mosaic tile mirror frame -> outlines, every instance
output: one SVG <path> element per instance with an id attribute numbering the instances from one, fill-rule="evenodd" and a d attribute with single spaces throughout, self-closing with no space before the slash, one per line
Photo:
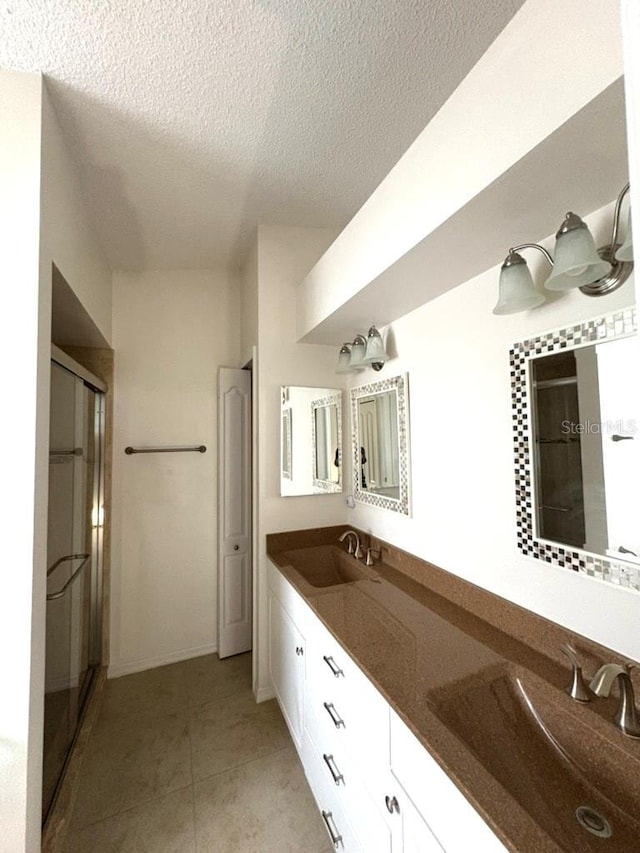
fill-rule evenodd
<path id="1" fill-rule="evenodd" d="M 544 355 L 577 349 L 585 346 L 629 337 L 637 332 L 635 308 L 629 308 L 516 343 L 510 350 L 510 364 L 516 496 L 517 540 L 519 550 L 525 555 L 611 583 L 640 591 L 640 565 L 605 556 L 537 537 L 536 509 L 537 505 L 535 469 L 537 464 L 533 454 L 533 424 L 532 397 L 533 389 L 530 361 Z"/>
<path id="2" fill-rule="evenodd" d="M 403 375 L 387 378 L 351 389 L 352 461 L 353 495 L 356 500 L 373 506 L 410 516 L 410 458 L 408 392 L 408 375 Z M 373 467 L 373 459 L 369 459 L 365 446 L 367 440 L 361 433 L 359 410 L 360 403 L 375 398 L 386 396 L 391 400 L 395 400 L 396 417 L 392 425 L 395 429 L 397 446 L 391 450 L 395 460 L 392 466 L 394 483 L 390 488 L 381 484 L 384 480 L 383 476 L 377 490 L 369 488 L 369 473 Z M 380 469 L 385 468 L 381 462 Z"/>

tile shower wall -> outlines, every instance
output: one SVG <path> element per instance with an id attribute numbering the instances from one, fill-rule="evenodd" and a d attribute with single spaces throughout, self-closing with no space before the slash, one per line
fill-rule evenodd
<path id="1" fill-rule="evenodd" d="M 515 342 L 626 307 L 635 301 L 633 277 L 616 293 L 603 299 L 590 299 L 577 292 L 556 297 L 535 311 L 499 318 L 491 313 L 496 300 L 499 268 L 495 267 L 399 320 L 387 330 L 387 346 L 395 355 L 383 369 L 386 376 L 408 371 L 412 468 L 412 518 L 358 504 L 347 515 L 348 522 L 371 532 L 478 585 L 635 658 L 640 658 L 640 638 L 636 629 L 640 595 L 519 554 L 517 543 L 509 351 Z M 611 204 L 587 217 L 598 244 L 605 242 L 612 218 Z M 545 274 L 536 258 L 527 257 L 535 277 Z"/>

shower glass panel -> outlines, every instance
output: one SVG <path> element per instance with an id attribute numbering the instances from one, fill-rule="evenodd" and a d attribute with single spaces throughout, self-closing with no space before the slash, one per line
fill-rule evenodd
<path id="1" fill-rule="evenodd" d="M 47 816 L 72 745 L 94 672 L 100 661 L 99 552 L 97 532 L 101 510 L 102 396 L 70 371 L 52 361 L 51 374 L 49 487 L 44 740 L 43 777 L 43 820 Z"/>

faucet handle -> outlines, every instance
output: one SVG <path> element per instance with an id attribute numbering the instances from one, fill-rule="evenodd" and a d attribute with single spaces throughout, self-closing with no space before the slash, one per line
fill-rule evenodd
<path id="1" fill-rule="evenodd" d="M 368 547 L 366 550 L 366 554 L 365 565 L 369 566 L 373 566 L 375 563 L 374 554 L 379 558 L 381 557 L 381 550 L 376 548 Z"/>
<path id="2" fill-rule="evenodd" d="M 572 677 L 571 684 L 567 687 L 567 691 L 571 698 L 576 701 L 585 703 L 591 701 L 591 696 L 584 683 L 582 672 L 582 668 L 578 659 L 576 649 L 568 643 L 561 646 L 561 650 L 567 657 L 572 665 Z"/>

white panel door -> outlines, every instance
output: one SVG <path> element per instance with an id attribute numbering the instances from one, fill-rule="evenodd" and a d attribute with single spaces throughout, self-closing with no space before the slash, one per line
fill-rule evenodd
<path id="1" fill-rule="evenodd" d="M 251 371 L 220 367 L 218 381 L 218 656 L 222 658 L 250 650 L 252 646 L 251 480 Z"/>

